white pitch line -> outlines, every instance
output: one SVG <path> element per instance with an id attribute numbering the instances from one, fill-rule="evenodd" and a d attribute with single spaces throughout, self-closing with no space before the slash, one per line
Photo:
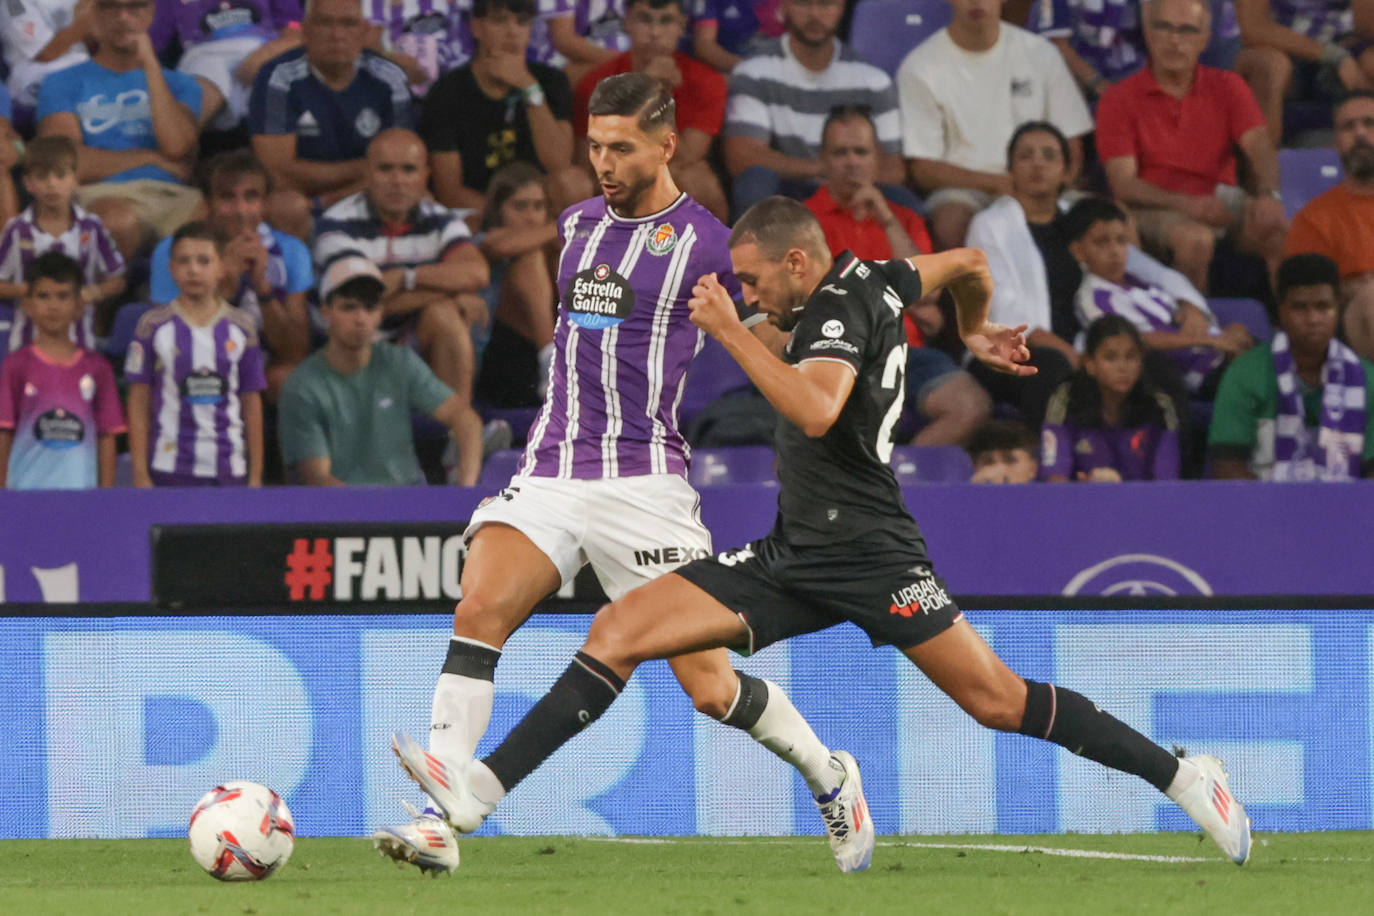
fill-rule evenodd
<path id="1" fill-rule="evenodd" d="M 1062 857 L 1169 863 L 1199 863 L 1217 861 L 1213 858 L 1120 853 L 1089 850 L 1017 845 L 939 843 L 915 842 L 884 842 L 876 845 L 892 847 L 913 847 L 939 849 L 970 850 L 1015 853 L 1035 852 Z"/>

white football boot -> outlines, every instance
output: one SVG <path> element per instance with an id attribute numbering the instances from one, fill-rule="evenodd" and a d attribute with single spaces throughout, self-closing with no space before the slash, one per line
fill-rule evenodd
<path id="1" fill-rule="evenodd" d="M 854 757 L 846 751 L 833 751 L 832 758 L 844 772 L 843 783 L 830 795 L 817 798 L 816 802 L 825 825 L 830 847 L 840 870 L 844 872 L 863 871 L 869 867 L 876 840 L 873 826 L 863 792 L 858 764 Z"/>
<path id="2" fill-rule="evenodd" d="M 422 748 L 405 733 L 395 733 L 392 737 L 392 748 L 402 767 L 442 812 L 443 817 L 454 830 L 464 834 L 471 833 L 479 829 L 486 817 L 494 810 L 494 806 L 483 803 L 472 794 L 467 784 L 466 773 L 444 763 L 441 759 Z"/>
<path id="3" fill-rule="evenodd" d="M 459 867 L 460 858 L 456 837 L 452 828 L 438 816 L 417 811 L 412 804 L 402 802 L 412 819 L 409 823 L 394 827 L 381 828 L 372 834 L 374 846 L 384 855 L 397 861 L 416 865 L 422 872 L 434 875 L 452 873 Z"/>
<path id="4" fill-rule="evenodd" d="M 1175 800 L 1233 862 L 1241 866 L 1247 862 L 1251 851 L 1251 821 L 1240 802 L 1233 796 L 1229 788 L 1229 779 L 1221 761 L 1211 756 L 1199 755 L 1180 758 L 1179 767 L 1192 766 L 1197 770 L 1197 777 Z"/>

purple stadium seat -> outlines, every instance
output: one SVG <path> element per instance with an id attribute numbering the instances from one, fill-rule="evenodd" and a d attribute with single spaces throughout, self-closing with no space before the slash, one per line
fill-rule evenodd
<path id="1" fill-rule="evenodd" d="M 963 449 L 957 446 L 899 446 L 894 448 L 891 465 L 899 485 L 906 486 L 928 483 L 961 483 L 969 480 L 973 472 L 973 467 L 970 459 Z"/>
<path id="2" fill-rule="evenodd" d="M 1269 341 L 1273 333 L 1267 310 L 1261 302 L 1247 298 L 1208 298 L 1208 304 L 1222 327 L 1233 322 L 1240 322 L 1257 342 Z"/>
<path id="3" fill-rule="evenodd" d="M 760 484 L 776 486 L 774 450 L 767 446 L 742 446 L 727 448 L 693 450 L 689 478 L 692 485 L 697 488 L 718 485 L 741 484 Z"/>
<path id="4" fill-rule="evenodd" d="M 523 453 L 521 449 L 508 449 L 492 452 L 483 465 L 476 488 L 495 492 L 505 486 L 514 474 Z"/>
<path id="5" fill-rule="evenodd" d="M 750 386 L 747 374 L 719 343 L 708 337 L 704 347 L 689 367 L 687 381 L 679 411 L 680 428 L 686 429 L 690 421 L 708 405 L 725 393 Z"/>
<path id="6" fill-rule="evenodd" d="M 1343 173 L 1339 155 L 1334 149 L 1281 149 L 1279 153 L 1280 177 L 1280 187 L 1287 216 L 1290 220 L 1308 201 L 1342 181 Z"/>
<path id="7" fill-rule="evenodd" d="M 953 11 L 946 0 L 862 0 L 855 6 L 850 29 L 850 45 L 870 62 L 893 76 L 908 53 L 935 32 L 949 24 Z"/>

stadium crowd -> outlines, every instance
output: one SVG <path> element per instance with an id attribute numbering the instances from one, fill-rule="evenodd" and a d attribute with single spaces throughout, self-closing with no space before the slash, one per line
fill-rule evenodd
<path id="1" fill-rule="evenodd" d="M 983 249 L 996 282 L 991 319 L 1027 327 L 1036 377 L 999 377 L 962 353 L 948 298 L 909 305 L 903 442 L 967 449 L 976 482 L 1111 481 L 1201 477 L 1339 481 L 1374 473 L 1374 0 L 625 0 L 117 0 L 0 0 L 0 485 L 15 487 L 476 484 L 486 455 L 519 443 L 548 383 L 556 316 L 560 210 L 600 191 L 587 162 L 587 98 L 603 76 L 640 70 L 671 86 L 678 112 L 674 181 L 723 221 L 774 193 L 801 199 L 820 220 L 832 248 L 875 260 L 968 245 Z M 767 403 L 734 392 L 683 418 L 700 445 L 768 443 Z M 1333 147 L 1339 169 L 1311 155 Z"/>

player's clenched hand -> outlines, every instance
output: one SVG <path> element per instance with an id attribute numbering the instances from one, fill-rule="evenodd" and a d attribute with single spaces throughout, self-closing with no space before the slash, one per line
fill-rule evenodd
<path id="1" fill-rule="evenodd" d="M 734 302 L 727 291 L 720 283 L 715 272 L 701 276 L 692 290 L 693 294 L 689 301 L 690 317 L 694 324 L 713 337 L 718 338 L 730 327 L 740 323 Z"/>
<path id="2" fill-rule="evenodd" d="M 1028 376 L 1038 373 L 1036 367 L 1028 365 L 1030 354 L 1025 337 L 1028 325 L 1012 328 L 993 322 L 987 322 L 975 333 L 964 336 L 963 341 L 968 349 L 976 358 L 997 371 L 1018 376 Z"/>

